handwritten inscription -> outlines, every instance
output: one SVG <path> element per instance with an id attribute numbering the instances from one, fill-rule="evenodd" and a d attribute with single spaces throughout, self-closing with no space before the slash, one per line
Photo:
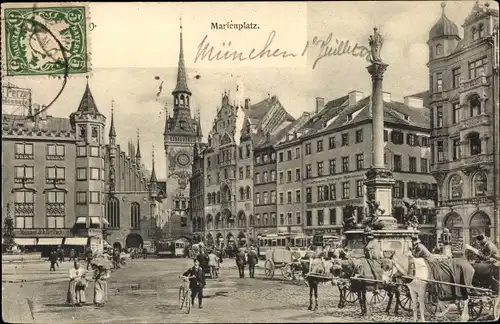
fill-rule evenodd
<path id="1" fill-rule="evenodd" d="M 209 42 L 207 34 L 198 45 L 198 50 L 194 62 L 198 62 L 198 60 L 219 61 L 224 60 L 243 61 L 259 59 L 278 58 L 284 59 L 307 55 L 313 49 L 320 49 L 311 69 L 315 69 L 319 61 L 325 57 L 346 55 L 351 55 L 355 57 L 364 57 L 370 63 L 371 53 L 367 47 L 357 44 L 352 45 L 348 41 L 340 41 L 337 39 L 333 43 L 333 33 L 331 33 L 324 39 L 315 36 L 312 41 L 307 41 L 301 53 L 294 53 L 285 49 L 274 48 L 273 45 L 276 35 L 276 31 L 272 30 L 266 41 L 261 49 L 252 48 L 248 53 L 235 49 L 231 41 L 221 43 L 223 48 L 218 48 Z"/>

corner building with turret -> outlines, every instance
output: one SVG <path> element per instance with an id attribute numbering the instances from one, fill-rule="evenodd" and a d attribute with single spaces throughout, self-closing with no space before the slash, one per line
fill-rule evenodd
<path id="1" fill-rule="evenodd" d="M 429 33 L 428 46 L 429 50 L 430 106 L 432 110 L 431 124 L 432 128 L 431 141 L 432 155 L 431 172 L 437 181 L 439 194 L 439 208 L 437 220 L 438 236 L 444 228 L 450 229 L 452 236 L 452 249 L 455 254 L 463 254 L 465 243 L 472 244 L 477 233 L 482 233 L 498 242 L 498 217 L 494 211 L 494 199 L 498 199 L 498 179 L 494 172 L 494 162 L 498 163 L 498 69 L 498 63 L 495 58 L 495 51 L 498 58 L 498 36 L 493 35 L 498 28 L 498 4 L 481 4 L 477 1 L 462 26 L 464 34 L 463 39 L 459 35 L 459 27 L 446 16 L 445 7 L 443 2 L 441 16 Z"/>
<path id="2" fill-rule="evenodd" d="M 116 142 L 116 131 L 112 114 L 108 144 L 104 132 L 107 119 L 97 106 L 88 83 L 77 108 L 68 118 L 53 117 L 37 104 L 32 104 L 26 117 L 2 111 L 2 211 L 2 223 L 7 214 L 14 219 L 15 242 L 29 251 L 39 251 L 44 257 L 59 246 L 78 249 L 81 253 L 86 245 L 96 251 L 101 251 L 107 244 L 121 248 L 142 246 L 144 241 L 153 240 L 155 228 L 161 226 L 161 200 L 164 195 L 165 183 L 157 183 L 156 177 L 150 176 L 142 163 L 138 138 L 137 148 L 129 142 L 128 152 L 124 152 Z"/>

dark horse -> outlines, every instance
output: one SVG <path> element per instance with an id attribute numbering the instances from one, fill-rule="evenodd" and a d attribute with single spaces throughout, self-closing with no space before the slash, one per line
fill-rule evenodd
<path id="1" fill-rule="evenodd" d="M 366 292 L 381 287 L 386 290 L 389 298 L 385 312 L 389 313 L 392 305 L 393 297 L 396 297 L 394 314 L 398 314 L 399 306 L 400 292 L 395 285 L 382 285 L 381 283 L 352 279 L 355 277 L 364 278 L 374 280 L 381 280 L 382 276 L 382 270 L 381 263 L 376 260 L 370 260 L 365 258 L 361 258 L 354 260 L 350 258 L 342 260 L 335 260 L 333 268 L 333 273 L 336 278 L 350 281 L 350 291 L 351 291 L 357 294 L 360 305 L 362 315 L 367 315 L 366 296 Z M 338 284 L 340 299 L 338 306 L 340 308 L 345 307 L 347 290 L 345 286 L 346 285 Z"/>

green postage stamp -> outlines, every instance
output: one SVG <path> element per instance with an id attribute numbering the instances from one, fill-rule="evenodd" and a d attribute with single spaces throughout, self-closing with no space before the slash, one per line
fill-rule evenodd
<path id="1" fill-rule="evenodd" d="M 48 75 L 64 75 L 86 73 L 90 71 L 87 33 L 88 7 L 76 4 L 64 3 L 59 4 L 55 3 L 45 7 L 34 4 L 29 7 L 25 5 L 18 7 L 2 8 L 3 37 L 3 53 L 2 57 L 4 73 L 9 76 Z"/>

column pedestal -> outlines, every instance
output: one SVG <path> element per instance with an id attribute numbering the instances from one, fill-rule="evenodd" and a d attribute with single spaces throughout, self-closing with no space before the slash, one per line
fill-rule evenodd
<path id="1" fill-rule="evenodd" d="M 372 167 L 366 174 L 366 179 L 364 183 L 366 185 L 367 193 L 367 200 L 376 201 L 380 203 L 380 209 L 385 211 L 378 216 L 378 221 L 382 223 L 384 229 L 397 229 L 397 220 L 392 215 L 392 192 L 395 181 L 390 170 L 383 168 L 376 168 Z"/>

